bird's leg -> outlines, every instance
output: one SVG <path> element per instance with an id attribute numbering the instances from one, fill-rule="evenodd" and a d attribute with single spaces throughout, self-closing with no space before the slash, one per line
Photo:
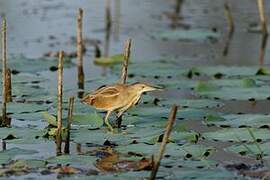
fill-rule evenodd
<path id="1" fill-rule="evenodd" d="M 109 117 L 112 112 L 113 111 L 108 111 L 105 117 L 105 123 L 108 127 L 111 132 L 113 132 L 113 129 L 109 122 Z"/>
<path id="2" fill-rule="evenodd" d="M 122 120 L 122 118 L 123 112 L 121 111 L 117 113 L 117 128 L 121 128 Z"/>

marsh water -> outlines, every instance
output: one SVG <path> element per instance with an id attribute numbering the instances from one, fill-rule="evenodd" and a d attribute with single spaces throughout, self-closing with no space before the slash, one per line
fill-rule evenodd
<path id="1" fill-rule="evenodd" d="M 8 21 L 8 54 L 10 58 L 17 57 L 23 57 L 32 59 L 41 58 L 50 52 L 56 52 L 60 50 L 67 52 L 76 52 L 76 16 L 78 8 L 83 8 L 84 12 L 83 19 L 83 37 L 88 40 L 84 43 L 87 51 L 84 56 L 84 72 L 86 81 L 94 81 L 99 78 L 110 79 L 112 74 L 120 68 L 96 66 L 93 62 L 95 58 L 95 47 L 92 42 L 98 43 L 102 53 L 110 55 L 122 53 L 124 48 L 124 43 L 127 38 L 132 38 L 131 63 L 151 62 L 163 60 L 174 63 L 180 69 L 187 70 L 191 67 L 224 65 L 229 66 L 251 66 L 264 64 L 268 65 L 270 61 L 269 50 L 269 45 L 266 45 L 263 61 L 261 51 L 262 37 L 260 33 L 252 33 L 248 32 L 250 25 L 259 23 L 259 15 L 255 0 L 233 0 L 229 1 L 235 21 L 235 31 L 230 41 L 226 19 L 224 15 L 224 0 L 184 0 L 179 14 L 180 18 L 176 20 L 172 17 L 175 13 L 176 0 L 110 0 L 112 20 L 112 28 L 108 39 L 106 38 L 105 23 L 105 0 L 83 0 L 79 1 L 49 0 L 40 1 L 30 0 L 0 0 L 0 14 L 6 16 Z M 165 31 L 174 29 L 206 29 L 212 32 L 219 34 L 219 38 L 208 41 L 175 41 L 151 38 L 151 32 Z M 246 113 L 251 114 L 269 114 L 269 100 L 259 100 L 255 103 L 247 100 L 222 100 L 223 107 L 208 108 L 216 112 L 236 114 Z M 224 143 L 201 140 L 199 144 L 214 146 L 219 150 L 210 158 L 224 165 L 228 163 L 240 163 L 257 164 L 256 158 L 250 157 L 242 157 L 234 153 L 224 151 L 223 148 L 235 144 L 228 142 Z M 19 144 L 7 143 L 7 149 L 14 147 L 26 149 L 34 149 L 39 152 L 30 157 L 47 159 L 55 155 L 55 142 L 48 140 L 42 140 L 37 144 Z M 196 98 L 187 90 L 181 90 L 180 86 L 178 90 L 169 88 L 164 92 L 150 94 L 158 98 L 166 97 L 183 99 Z M 209 127 L 197 120 L 176 121 L 177 123 L 185 125 L 187 129 L 201 133 L 220 129 L 220 127 Z M 64 88 L 77 87 L 77 70 L 76 66 L 64 69 Z M 53 95 L 57 90 L 57 72 L 47 71 L 34 72 L 49 80 L 45 85 Z M 33 125 L 41 130 L 47 126 L 46 121 L 22 121 L 14 119 L 13 125 L 24 127 Z M 57 174 L 40 175 L 38 172 L 21 176 L 10 176 L 9 179 L 22 178 L 38 178 L 43 179 L 56 178 Z M 77 154 L 78 144 L 71 142 L 71 154 Z M 269 16 L 270 2 L 265 0 L 265 10 Z M 95 84 L 91 86 L 86 86 L 86 91 L 90 91 L 102 84 Z M 160 178 L 171 179 L 178 177 L 161 176 Z M 228 52 L 224 56 L 224 49 L 228 44 Z M 83 149 L 88 149 L 87 145 L 82 145 Z M 163 81 L 170 81 L 169 77 Z M 75 57 L 72 61 L 77 62 Z M 156 68 L 156 73 L 160 72 Z M 91 168 L 95 168 L 93 163 Z"/>

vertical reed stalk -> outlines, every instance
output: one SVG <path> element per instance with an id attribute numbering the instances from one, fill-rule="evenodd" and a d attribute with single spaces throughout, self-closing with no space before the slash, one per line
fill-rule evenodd
<path id="1" fill-rule="evenodd" d="M 7 18 L 3 17 L 2 22 L 2 84 L 3 82 L 2 91 L 2 126 L 7 127 L 8 125 L 7 111 L 6 113 L 7 109 L 7 87 L 6 82 L 7 82 L 6 78 L 7 68 L 7 24 L 6 19 Z"/>
<path id="2" fill-rule="evenodd" d="M 127 39 L 125 43 L 124 54 L 124 60 L 121 71 L 120 82 L 121 84 L 125 84 L 127 79 L 128 66 L 130 57 L 131 49 L 131 39 L 129 39 L 131 38 Z"/>
<path id="3" fill-rule="evenodd" d="M 110 31 L 107 31 L 106 29 L 105 38 L 104 42 L 105 40 L 104 47 L 104 57 L 107 57 L 105 58 L 109 57 L 110 42 L 110 35 L 111 37 Z"/>
<path id="4" fill-rule="evenodd" d="M 176 0 L 175 11 L 176 15 L 179 15 L 181 12 L 183 1 L 184 0 Z"/>
<path id="5" fill-rule="evenodd" d="M 62 141 L 61 133 L 62 129 L 62 104 L 63 86 L 63 66 L 64 52 L 62 51 L 60 52 L 59 53 L 58 71 L 58 105 L 57 122 L 57 126 L 56 143 L 56 151 L 57 155 L 61 155 L 62 151 L 61 149 Z"/>
<path id="6" fill-rule="evenodd" d="M 229 33 L 235 32 L 234 31 L 234 22 L 232 14 L 231 9 L 228 2 L 226 1 L 224 5 L 225 12 L 225 16 L 227 20 L 227 22 L 229 29 Z"/>
<path id="7" fill-rule="evenodd" d="M 105 38 L 104 53 L 104 57 L 109 57 L 109 52 L 110 40 L 111 26 L 112 22 L 111 22 L 112 20 L 111 15 L 110 4 L 110 0 L 106 0 L 105 3 Z"/>
<path id="8" fill-rule="evenodd" d="M 267 25 L 267 21 L 265 13 L 265 9 L 264 0 L 257 0 L 258 7 L 259 11 L 260 18 L 261 30 L 263 34 L 267 34 L 268 32 Z"/>
<path id="9" fill-rule="evenodd" d="M 6 85 L 7 89 L 6 87 L 7 95 L 7 103 L 12 101 L 12 91 L 11 76 L 11 70 L 9 69 L 7 69 L 6 78 Z"/>
<path id="10" fill-rule="evenodd" d="M 79 89 L 84 89 L 84 78 L 83 61 L 83 39 L 82 35 L 83 19 L 83 10 L 80 8 L 79 8 L 77 16 L 77 59 L 78 77 L 78 85 Z"/>
<path id="11" fill-rule="evenodd" d="M 153 169 L 151 173 L 150 180 L 154 180 L 158 171 L 160 164 L 162 158 L 165 151 L 166 145 L 170 136 L 170 134 L 172 130 L 176 115 L 177 111 L 177 107 L 178 106 L 174 105 L 173 106 L 171 109 L 169 117 L 168 122 L 165 133 L 163 137 L 163 138 L 158 155 L 154 163 L 154 165 Z"/>
<path id="12" fill-rule="evenodd" d="M 70 97 L 69 100 L 68 116 L 67 129 L 66 127 L 67 131 L 67 134 L 65 142 L 64 152 L 65 154 L 69 154 L 70 152 L 70 132 L 71 124 L 73 113 L 74 101 L 74 97 Z"/>
<path id="13" fill-rule="evenodd" d="M 119 41 L 120 25 L 121 9 L 121 4 L 120 0 L 115 0 L 114 5 L 114 22 L 113 26 L 114 32 L 113 30 L 114 34 L 114 39 L 117 41 Z"/>
<path id="14" fill-rule="evenodd" d="M 106 31 L 110 31 L 112 22 L 111 13 L 110 4 L 110 0 L 106 0 L 105 3 L 105 23 Z"/>
<path id="15" fill-rule="evenodd" d="M 131 49 L 131 42 L 132 40 L 130 38 L 126 40 L 124 50 L 124 60 L 121 71 L 120 82 L 121 84 L 125 84 L 127 79 L 128 66 L 130 57 Z M 117 127 L 120 128 L 121 128 L 122 120 L 122 116 L 121 116 L 117 118 Z"/>

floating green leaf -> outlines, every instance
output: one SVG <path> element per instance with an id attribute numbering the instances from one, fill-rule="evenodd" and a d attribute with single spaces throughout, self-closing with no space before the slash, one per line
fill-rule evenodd
<path id="1" fill-rule="evenodd" d="M 20 155 L 20 156 L 24 155 L 28 155 L 37 153 L 37 151 L 33 150 L 28 150 L 19 148 L 15 147 L 17 148 L 13 148 L 3 151 L 0 152 L 0 162 L 1 164 L 5 164 L 14 159 L 15 157 L 16 159 L 16 156 Z"/>
<path id="2" fill-rule="evenodd" d="M 209 76 L 213 76 L 217 74 L 219 74 L 230 77 L 233 76 L 243 76 L 262 75 L 269 75 L 269 68 L 265 67 L 262 68 L 258 66 L 203 66 L 201 67 L 192 68 L 188 71 L 192 72 L 192 74 L 205 75 Z"/>
<path id="3" fill-rule="evenodd" d="M 269 147 L 270 149 L 270 144 L 269 142 L 265 142 L 265 143 L 256 144 L 254 143 L 235 145 L 231 146 L 225 149 L 232 152 L 237 153 L 241 155 L 256 155 L 261 154 L 261 150 L 263 152 L 263 156 L 264 160 L 265 158 L 269 159 L 270 158 L 270 154 Z M 259 144 L 259 149 L 258 147 Z"/>
<path id="4" fill-rule="evenodd" d="M 167 98 L 169 99 L 159 101 L 159 104 L 166 105 L 171 107 L 171 105 L 176 104 L 182 106 L 180 107 L 197 108 L 209 108 L 222 107 L 224 104 L 221 102 L 212 100 L 204 99 L 187 99 Z"/>
<path id="5" fill-rule="evenodd" d="M 210 117 L 206 117 L 206 123 L 219 126 L 239 127 L 252 127 L 256 128 L 265 127 L 270 127 L 270 120 L 269 122 L 270 117 L 269 115 L 257 114 L 239 114 L 241 115 L 235 114 L 230 114 L 232 115 L 227 115 L 219 116 L 214 119 Z"/>
<path id="6" fill-rule="evenodd" d="M 182 29 L 179 29 L 175 30 L 169 30 L 161 32 L 156 32 L 151 35 L 154 39 L 168 40 L 172 40 L 193 41 L 203 41 L 211 39 L 215 39 L 219 37 L 219 34 L 214 32 L 210 30 L 204 29 L 187 29 L 189 30 Z"/>
<path id="7" fill-rule="evenodd" d="M 86 127 L 87 128 L 93 129 L 100 128 L 103 124 L 103 118 L 97 113 L 94 113 L 90 114 L 86 114 L 74 115 L 72 119 L 72 126 Z"/>
<path id="8" fill-rule="evenodd" d="M 268 86 L 261 86 L 263 87 L 249 88 L 229 88 L 225 87 L 220 89 L 216 91 L 200 91 L 199 94 L 200 95 L 204 97 L 215 98 L 226 100 L 248 100 L 252 98 L 252 99 L 259 100 L 265 100 L 270 96 L 269 91 L 270 93 L 270 87 Z"/>
<path id="9" fill-rule="evenodd" d="M 49 124 L 50 125 L 54 127 L 57 127 L 57 121 L 56 117 L 50 114 L 46 111 L 44 112 L 42 112 L 42 114 L 45 120 L 47 120 L 47 121 Z"/>
<path id="10" fill-rule="evenodd" d="M 105 57 L 95 58 L 94 63 L 97 65 L 105 66 L 109 66 L 122 63 L 124 60 L 124 55 L 122 54 L 118 54 L 110 57 Z"/>
<path id="11" fill-rule="evenodd" d="M 249 132 L 248 128 L 225 128 L 227 129 L 223 129 L 213 132 L 207 132 L 202 134 L 203 137 L 207 139 L 217 140 L 222 141 L 232 141 L 237 142 L 242 141 L 253 142 L 253 139 Z M 251 128 L 250 130 L 252 131 L 256 139 L 263 140 L 269 140 L 270 138 L 270 134 L 268 129 L 259 129 Z"/>

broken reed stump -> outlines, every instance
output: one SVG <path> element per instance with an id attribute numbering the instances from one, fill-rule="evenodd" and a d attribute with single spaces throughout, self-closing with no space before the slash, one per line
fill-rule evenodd
<path id="1" fill-rule="evenodd" d="M 2 151 L 5 151 L 6 149 L 6 141 L 2 139 Z"/>
<path id="2" fill-rule="evenodd" d="M 108 31 L 106 30 L 104 42 L 104 57 L 108 58 L 109 56 L 110 43 L 110 39 L 111 35 L 110 31 Z"/>
<path id="3" fill-rule="evenodd" d="M 62 131 L 62 104 L 63 86 L 63 66 L 64 52 L 62 51 L 60 52 L 59 53 L 58 71 L 58 101 L 57 121 L 57 125 L 56 142 L 56 153 L 57 155 L 61 155 L 62 153 L 61 149 L 62 141 L 61 133 Z"/>
<path id="4" fill-rule="evenodd" d="M 176 0 L 175 11 L 176 15 L 180 15 L 182 7 L 183 1 L 184 0 Z"/>
<path id="5" fill-rule="evenodd" d="M 7 75 L 6 77 L 7 71 L 7 24 L 6 19 L 7 18 L 3 17 L 2 22 L 2 122 L 1 126 L 5 127 L 9 127 L 10 125 L 10 121 L 7 116 Z"/>
<path id="6" fill-rule="evenodd" d="M 79 8 L 77 16 L 77 59 L 78 77 L 78 88 L 80 89 L 84 89 L 84 78 L 83 61 L 83 47 L 84 49 L 82 33 L 83 22 L 83 10 L 80 8 Z M 81 97 L 84 95 L 80 93 L 79 92 L 79 97 Z"/>
<path id="7" fill-rule="evenodd" d="M 7 69 L 6 78 L 6 85 L 7 89 L 6 87 L 7 97 L 5 98 L 7 98 L 6 100 L 7 104 L 8 102 L 12 102 L 12 91 L 11 76 L 11 70 L 9 69 Z"/>
<path id="8" fill-rule="evenodd" d="M 257 0 L 258 7 L 260 19 L 261 28 L 261 32 L 264 34 L 268 34 L 267 21 L 265 13 L 265 9 L 264 0 Z"/>
<path id="9" fill-rule="evenodd" d="M 227 56 L 228 55 L 231 42 L 232 38 L 233 40 L 233 35 L 234 35 L 233 31 L 230 31 L 227 36 L 227 37 L 225 41 L 225 45 L 223 51 L 223 56 Z"/>
<path id="10" fill-rule="evenodd" d="M 165 133 L 164 134 L 157 158 L 154 158 L 154 165 L 151 173 L 150 180 L 154 180 L 158 171 L 163 155 L 165 151 L 166 145 L 169 139 L 171 131 L 172 131 L 173 126 L 176 116 L 177 110 L 177 106 L 175 105 L 173 105 L 170 112 L 168 121 Z"/>
<path id="11" fill-rule="evenodd" d="M 120 0 L 115 0 L 114 3 L 114 14 L 113 23 L 114 21 L 113 25 L 114 39 L 117 41 L 119 41 L 120 25 L 121 9 L 121 4 Z"/>
<path id="12" fill-rule="evenodd" d="M 223 56 L 227 56 L 229 51 L 229 49 L 231 42 L 232 38 L 233 38 L 235 26 L 234 27 L 234 22 L 230 6 L 229 5 L 229 4 L 227 0 L 224 5 L 224 11 L 227 22 L 228 28 L 228 34 L 227 38 L 225 42 L 225 46 L 223 50 Z"/>
<path id="13" fill-rule="evenodd" d="M 105 3 L 105 38 L 104 42 L 105 40 L 104 47 L 104 57 L 109 57 L 109 50 L 110 44 L 111 30 L 111 26 L 112 22 L 110 6 L 110 0 L 106 0 Z"/>
<path id="14" fill-rule="evenodd" d="M 229 33 L 233 33 L 234 31 L 234 22 L 232 14 L 231 9 L 228 2 L 226 1 L 224 5 L 225 13 L 225 15 L 227 22 L 229 30 Z"/>
<path id="15" fill-rule="evenodd" d="M 77 142 L 76 147 L 77 154 L 81 154 L 82 152 L 81 144 L 79 142 L 78 144 Z"/>
<path id="16" fill-rule="evenodd" d="M 68 112 L 67 127 L 66 126 L 67 133 L 65 143 L 64 152 L 65 154 L 69 154 L 70 152 L 70 133 L 71 123 L 73 115 L 74 99 L 75 99 L 74 97 L 70 97 L 69 100 Z"/>
<path id="17" fill-rule="evenodd" d="M 120 82 L 122 84 L 126 84 L 128 68 L 129 61 L 130 57 L 131 49 L 131 42 L 132 42 L 131 38 L 130 38 L 126 40 L 124 50 L 124 59 L 121 71 Z M 117 118 L 117 128 L 121 128 L 122 120 L 122 116 L 118 117 Z"/>

